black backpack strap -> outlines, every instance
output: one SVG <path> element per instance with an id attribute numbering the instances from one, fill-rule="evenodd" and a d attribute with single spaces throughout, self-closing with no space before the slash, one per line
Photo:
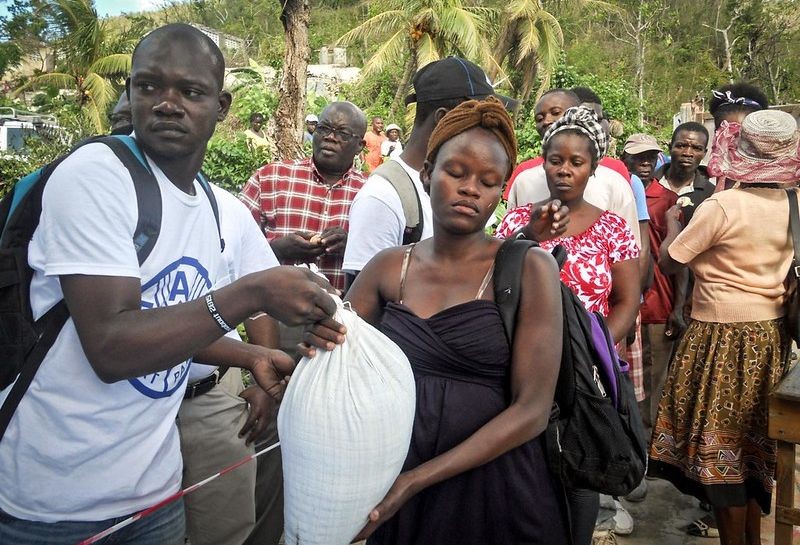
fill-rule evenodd
<path id="1" fill-rule="evenodd" d="M 197 177 L 197 181 L 207 196 L 209 200 L 215 219 L 219 235 L 220 245 L 221 252 L 225 250 L 225 242 L 222 234 L 218 204 L 212 190 L 211 185 L 206 176 L 201 170 Z"/>
<path id="2" fill-rule="evenodd" d="M 786 189 L 789 207 L 789 226 L 794 252 L 791 271 L 794 275 L 794 278 L 800 280 L 800 269 L 797 268 L 800 263 L 800 213 L 798 205 L 797 193 L 795 189 Z"/>
<path id="3" fill-rule="evenodd" d="M 505 241 L 498 250 L 495 258 L 494 279 L 494 290 L 495 300 L 503 322 L 509 345 L 513 345 L 513 337 L 517 312 L 520 302 L 522 268 L 526 254 L 530 248 L 538 246 L 535 242 L 522 239 L 509 238 Z"/>
<path id="4" fill-rule="evenodd" d="M 69 311 L 63 299 L 58 302 L 36 322 L 40 329 L 40 337 L 26 358 L 23 366 L 18 376 L 0 410 L 0 439 L 1 441 L 14 413 L 31 383 L 43 360 L 69 317 Z"/>
<path id="5" fill-rule="evenodd" d="M 139 264 L 142 265 L 152 251 L 160 233 L 162 218 L 162 202 L 160 189 L 154 174 L 150 168 L 136 142 L 131 136 L 103 136 L 97 140 L 108 146 L 128 170 L 134 185 L 137 201 L 138 218 L 133 238 Z"/>
<path id="6" fill-rule="evenodd" d="M 424 219 L 421 201 L 413 181 L 406 170 L 396 161 L 390 159 L 378 167 L 373 173 L 382 177 L 388 181 L 397 192 L 400 198 L 406 223 L 402 244 L 406 245 L 420 241 L 424 225 Z"/>

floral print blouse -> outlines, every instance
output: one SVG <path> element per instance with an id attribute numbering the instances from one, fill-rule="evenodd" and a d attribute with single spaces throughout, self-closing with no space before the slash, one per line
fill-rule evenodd
<path id="1" fill-rule="evenodd" d="M 609 312 L 609 299 L 612 289 L 611 266 L 615 263 L 639 258 L 640 250 L 629 227 L 623 218 L 609 211 L 605 211 L 592 225 L 582 233 L 541 242 L 541 247 L 549 251 L 559 245 L 564 246 L 569 257 L 561 270 L 561 281 L 575 293 L 589 312 L 599 311 L 605 318 Z M 529 222 L 531 211 L 531 204 L 511 209 L 499 225 L 495 236 L 499 238 L 508 238 Z"/>

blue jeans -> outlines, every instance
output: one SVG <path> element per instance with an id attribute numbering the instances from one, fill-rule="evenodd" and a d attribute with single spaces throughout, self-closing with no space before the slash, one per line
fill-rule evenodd
<path id="1" fill-rule="evenodd" d="M 0 545 L 74 545 L 128 518 L 128 516 L 93 522 L 78 522 L 66 521 L 49 523 L 21 520 L 0 511 Z M 114 533 L 99 541 L 99 545 L 183 545 L 185 532 L 184 506 L 182 499 L 165 506 L 146 517 Z"/>

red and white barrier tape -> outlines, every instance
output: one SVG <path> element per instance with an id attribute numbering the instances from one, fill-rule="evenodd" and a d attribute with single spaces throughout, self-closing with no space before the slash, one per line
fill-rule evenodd
<path id="1" fill-rule="evenodd" d="M 95 535 L 80 542 L 76 545 L 91 545 L 112 534 L 149 515 L 168 504 L 205 485 L 219 477 L 274 449 L 280 445 L 280 441 L 251 455 L 207 478 L 180 491 L 152 506 L 135 514 L 128 518 Z"/>

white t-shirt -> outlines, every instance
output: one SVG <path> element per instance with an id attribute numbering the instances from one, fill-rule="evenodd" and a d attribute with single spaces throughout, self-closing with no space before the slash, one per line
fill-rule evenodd
<path id="1" fill-rule="evenodd" d="M 403 150 L 403 145 L 399 140 L 395 141 L 391 141 L 387 139 L 381 143 L 381 155 L 385 157 L 389 157 L 398 160 Z"/>
<path id="2" fill-rule="evenodd" d="M 614 170 L 603 165 L 598 165 L 594 175 L 588 180 L 584 193 L 584 199 L 591 204 L 601 209 L 613 212 L 624 219 L 633 233 L 640 248 L 641 243 L 638 214 L 634 194 L 630 184 L 624 177 Z M 518 175 L 509 193 L 508 204 L 508 210 L 513 208 L 531 203 L 538 203 L 549 199 L 550 195 L 543 164 L 524 171 Z"/>
<path id="3" fill-rule="evenodd" d="M 217 201 L 220 219 L 220 228 L 225 245 L 222 255 L 226 266 L 226 276 L 218 282 L 218 288 L 226 285 L 245 275 L 265 270 L 279 265 L 277 258 L 248 208 L 235 196 L 218 186 L 210 184 Z M 188 380 L 189 385 L 208 376 L 218 367 L 194 362 L 190 369 Z M 235 328 L 226 335 L 235 340 L 242 340 Z"/>
<path id="4" fill-rule="evenodd" d="M 360 272 L 371 258 L 384 249 L 401 245 L 406 225 L 401 200 L 396 190 L 385 178 L 373 174 L 359 191 L 351 206 L 349 218 L 349 230 L 342 268 L 346 271 Z M 413 169 L 399 157 L 396 161 L 406 170 L 413 182 L 421 203 L 424 224 L 421 241 L 433 235 L 432 212 L 430 198 L 420 181 L 419 172 Z"/>
<path id="5" fill-rule="evenodd" d="M 0 509 L 15 517 L 35 521 L 97 521 L 126 515 L 157 503 L 177 491 L 181 483 L 182 464 L 175 418 L 184 393 L 191 360 L 180 362 L 167 371 L 105 385 L 95 374 L 83 351 L 71 318 L 61 331 L 15 413 L 0 446 Z M 151 161 L 160 189 L 162 201 L 161 232 L 151 254 L 140 268 L 132 239 L 138 217 L 135 189 L 127 171 L 107 146 L 97 143 L 84 146 L 67 159 L 54 171 L 44 191 L 42 216 L 29 248 L 29 262 L 34 271 L 30 298 L 35 319 L 63 297 L 59 275 L 99 275 L 142 279 L 142 309 L 179 304 L 205 295 L 224 273 L 217 228 L 208 197 L 195 182 L 195 196 L 179 191 Z M 0 393 L 1 404 L 11 387 Z"/>

